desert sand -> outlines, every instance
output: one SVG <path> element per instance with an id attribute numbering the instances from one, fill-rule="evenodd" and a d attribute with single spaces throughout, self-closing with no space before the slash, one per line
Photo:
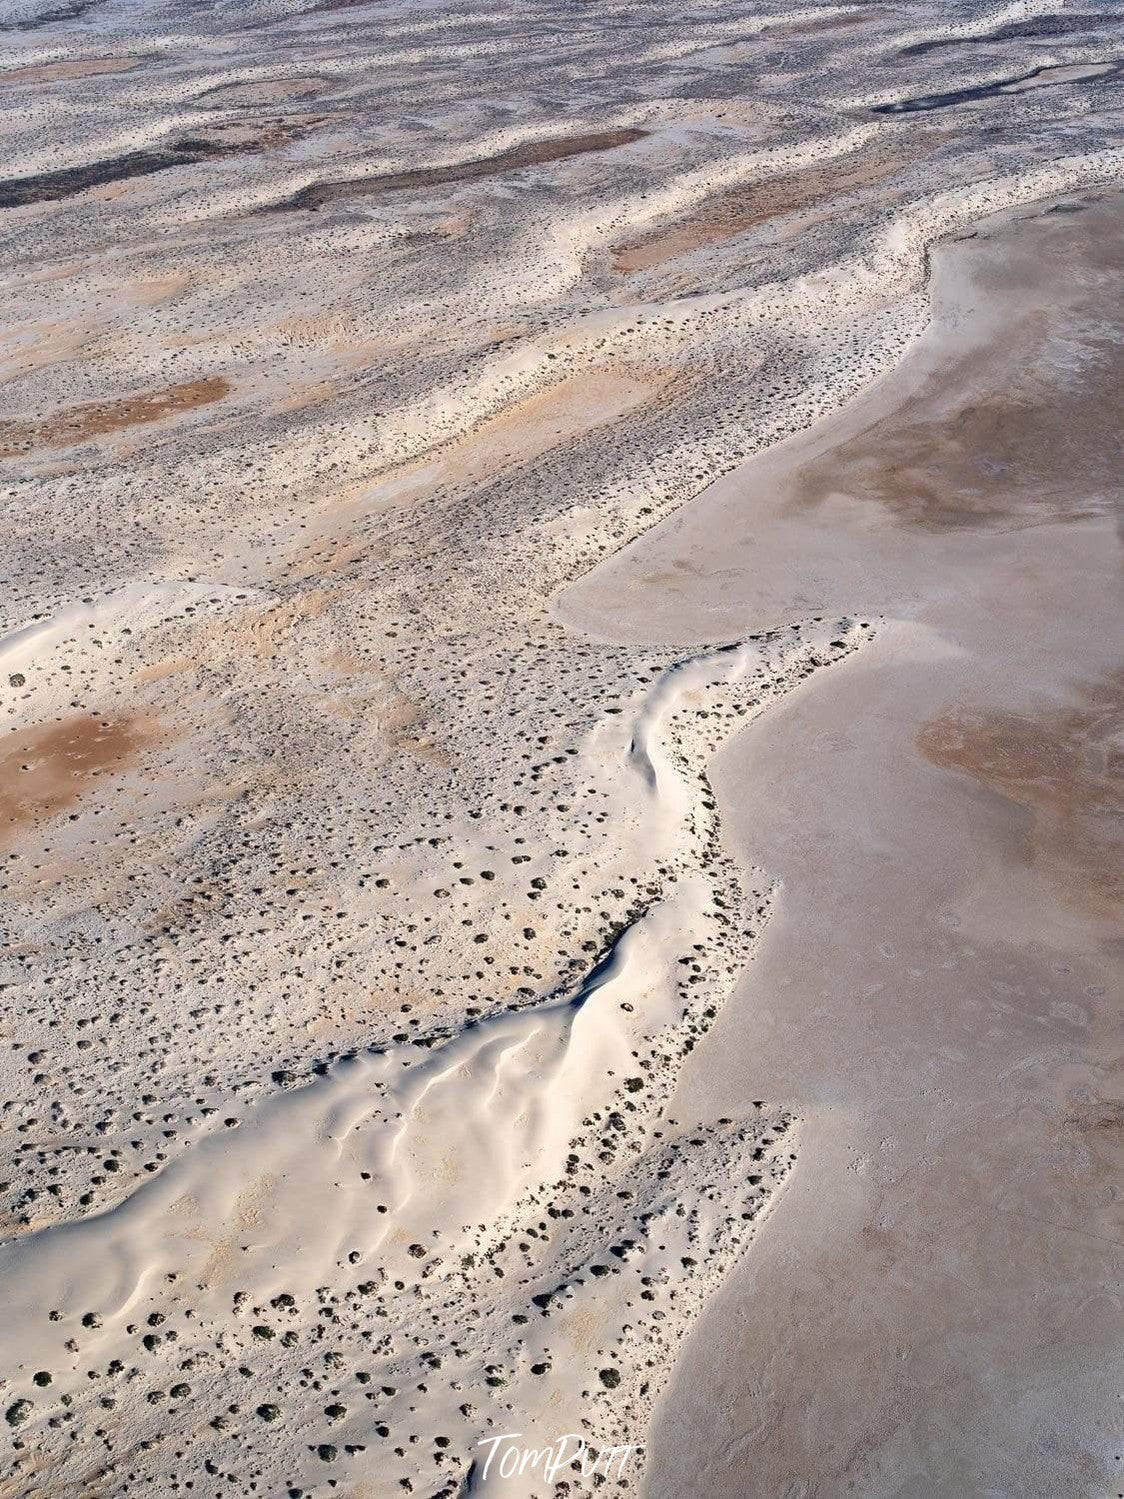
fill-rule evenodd
<path id="1" fill-rule="evenodd" d="M 1122 140 L 1112 14 L 1005 7 L 461 7 L 434 2 L 163 6 L 11 0 L 0 16 L 0 383 L 0 732 L 0 1395 L 3 1495 L 496 1495 L 1109 1493 L 1119 1300 L 1111 1025 L 1118 964 L 1117 540 Z M 585 1462 L 486 1461 L 510 1432 L 533 1454 L 572 1432 Z"/>
<path id="2" fill-rule="evenodd" d="M 677 635 L 744 632 L 850 598 L 876 616 L 875 641 L 831 678 L 799 690 L 723 750 L 710 774 L 732 842 L 782 883 L 758 956 L 702 1050 L 686 1064 L 673 1107 L 734 1112 L 748 1095 L 781 1094 L 801 1118 L 801 1163 L 780 1212 L 698 1321 L 658 1413 L 649 1492 L 727 1494 L 1105 1494 L 1119 1479 L 1117 1399 L 1124 1290 L 1120 1143 L 1122 728 L 1119 417 L 1124 334 L 1124 196 L 1112 193 L 1066 198 L 989 220 L 933 251 L 934 323 L 900 367 L 841 415 L 736 472 L 570 592 L 566 612 L 651 635 L 653 592 L 661 596 L 660 629 Z"/>

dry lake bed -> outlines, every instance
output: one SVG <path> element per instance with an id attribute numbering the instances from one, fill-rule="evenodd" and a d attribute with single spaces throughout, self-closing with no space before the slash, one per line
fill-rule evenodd
<path id="1" fill-rule="evenodd" d="M 571 1499 L 596 1492 L 673 1499 L 1109 1498 L 1121 1494 L 1122 844 L 1121 376 L 1124 371 L 1124 158 L 1118 16 L 1105 5 L 825 5 L 299 0 L 2 0 L 0 32 L 0 1497 Z"/>

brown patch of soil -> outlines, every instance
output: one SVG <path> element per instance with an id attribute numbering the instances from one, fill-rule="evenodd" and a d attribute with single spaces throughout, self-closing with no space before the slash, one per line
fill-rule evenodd
<path id="1" fill-rule="evenodd" d="M 81 61 L 61 61 L 38 65 L 29 65 L 0 72 L 0 85 L 15 83 L 46 83 L 131 70 L 138 65 L 137 59 L 129 58 L 106 58 Z"/>
<path id="2" fill-rule="evenodd" d="M 22 829 L 63 812 L 99 786 L 101 778 L 117 775 L 130 767 L 159 736 L 152 721 L 130 713 L 107 719 L 91 714 L 77 714 L 59 722 L 16 731 L 0 742 L 0 844 L 8 841 Z"/>
<path id="3" fill-rule="evenodd" d="M 893 176 L 920 154 L 915 150 L 871 159 L 864 155 L 845 157 L 779 175 L 717 195 L 700 206 L 690 219 L 652 231 L 617 248 L 612 265 L 619 272 L 630 273 L 649 270 L 692 250 L 724 242 L 774 218 L 812 207 L 862 187 L 872 186 Z"/>
<path id="4" fill-rule="evenodd" d="M 1081 349 L 1053 332 L 1045 312 L 1034 308 L 1013 322 L 985 354 L 976 349 L 954 364 L 940 385 L 950 396 L 926 388 L 895 411 L 801 469 L 797 503 L 814 505 L 836 493 L 878 502 L 900 521 L 932 530 L 1008 528 L 1052 520 L 1076 520 L 1111 509 L 1119 479 L 1119 392 L 1124 375 L 1124 342 L 1094 332 Z"/>
<path id="5" fill-rule="evenodd" d="M 39 449 L 69 446 L 133 426 L 152 423 L 216 402 L 228 393 L 231 387 L 223 377 L 209 377 L 110 402 L 97 402 L 71 408 L 39 420 L 20 419 L 0 423 L 0 458 L 18 457 Z"/>
<path id="6" fill-rule="evenodd" d="M 1084 705 L 1031 715 L 999 710 L 952 710 L 923 725 L 916 740 L 922 753 L 934 764 L 967 776 L 1021 810 L 1023 860 L 1062 889 L 1065 898 L 1100 917 L 1119 920 L 1124 912 L 1124 677 L 1124 672 L 1086 691 Z"/>
<path id="7" fill-rule="evenodd" d="M 318 75 L 306 75 L 299 77 L 255 80 L 219 85 L 198 96 L 195 102 L 216 108 L 239 107 L 253 107 L 312 97 L 323 92 L 331 81 Z"/>

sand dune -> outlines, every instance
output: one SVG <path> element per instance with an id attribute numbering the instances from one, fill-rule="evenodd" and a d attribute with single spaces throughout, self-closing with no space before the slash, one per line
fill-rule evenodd
<path id="1" fill-rule="evenodd" d="M 791 1163 L 788 1116 L 756 1105 L 748 1117 L 680 1130 L 664 1109 L 681 1058 L 709 1028 L 743 950 L 732 913 L 743 901 L 735 871 L 715 843 L 712 804 L 689 755 L 698 742 L 697 709 L 727 726 L 856 648 L 870 633 L 842 622 L 833 629 L 788 631 L 796 643 L 746 642 L 669 666 L 621 723 L 596 730 L 586 753 L 617 784 L 610 795 L 635 867 L 658 870 L 673 882 L 647 896 L 577 984 L 540 1003 L 507 1009 L 448 1034 L 343 1058 L 315 1077 L 232 1114 L 183 1155 L 101 1213 L 18 1238 L 0 1252 L 10 1334 L 24 1378 L 129 1368 L 140 1347 L 150 1371 L 203 1364 L 221 1372 L 209 1342 L 249 1339 L 295 1349 L 273 1365 L 267 1407 L 298 1416 L 303 1341 L 295 1329 L 316 1304 L 360 1305 L 387 1324 L 387 1337 L 364 1354 L 365 1374 L 383 1389 L 377 1414 L 388 1435 L 424 1407 L 432 1430 L 454 1423 L 453 1395 L 471 1381 L 504 1389 L 504 1404 L 545 1441 L 560 1418 L 579 1431 L 608 1392 L 574 1323 L 594 1328 L 615 1394 L 613 1421 L 638 1420 L 651 1395 L 626 1363 L 637 1334 L 625 1298 L 643 1284 L 664 1325 L 649 1324 L 644 1337 L 671 1349 L 684 1324 L 684 1306 L 697 1303 L 753 1229 Z M 420 1317 L 433 1370 L 455 1358 L 460 1378 L 413 1392 L 408 1414 L 394 1394 L 409 1369 L 401 1332 Z M 690 1180 L 707 1182 L 708 1209 L 682 1214 Z M 546 1206 L 563 1231 L 522 1226 Z M 337 1436 L 363 1436 L 363 1424 L 339 1415 Z M 739 1165 L 749 1154 L 759 1164 L 747 1177 Z M 619 1243 L 603 1237 L 615 1216 Z M 538 1492 L 533 1473 L 520 1492 Z M 547 1328 L 517 1332 L 531 1319 Z"/>

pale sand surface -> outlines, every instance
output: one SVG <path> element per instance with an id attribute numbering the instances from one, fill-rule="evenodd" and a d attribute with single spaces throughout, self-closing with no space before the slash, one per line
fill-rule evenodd
<path id="1" fill-rule="evenodd" d="M 1119 1376 L 1124 1327 L 1121 1056 L 1124 669 L 1119 547 L 1121 374 L 1124 369 L 1124 199 L 1113 193 L 1067 200 L 981 225 L 977 236 L 934 252 L 934 324 L 896 372 L 837 418 L 734 474 L 569 591 L 567 619 L 682 640 L 740 634 L 773 620 L 848 605 L 882 615 L 874 643 L 839 672 L 801 689 L 720 753 L 712 778 L 735 846 L 782 881 L 776 917 L 714 1033 L 686 1064 L 675 1104 L 686 1112 L 735 1111 L 746 1097 L 783 1096 L 802 1118 L 800 1163 L 780 1210 L 697 1322 L 657 1416 L 647 1493 L 746 1496 L 1011 1494 L 1105 1496 L 1120 1487 Z"/>
<path id="2" fill-rule="evenodd" d="M 708 528 L 709 497 L 580 590 L 594 633 L 560 621 L 563 590 L 750 458 L 836 414 L 875 382 L 900 397 L 930 319 L 931 248 L 996 212 L 1105 191 L 1123 177 L 1116 11 L 1106 0 L 1057 16 L 1029 1 L 905 0 L 901 5 L 427 0 L 0 0 L 0 1406 L 2 1499 L 128 1496 L 562 1499 L 540 1469 L 482 1471 L 480 1442 L 497 1433 L 641 1448 L 685 1337 L 743 1254 L 754 1285 L 732 1303 L 780 1359 L 793 1283 L 754 1240 L 795 1181 L 817 1182 L 823 1215 L 907 1153 L 905 1126 L 853 1177 L 815 1102 L 839 1078 L 800 1036 L 760 1064 L 752 999 L 686 1075 L 759 943 L 792 955 L 798 897 L 829 910 L 829 898 L 788 863 L 797 834 L 766 831 L 804 775 L 817 795 L 842 760 L 788 752 L 776 795 L 716 801 L 707 766 L 738 728 L 843 696 L 894 660 L 954 671 L 949 641 L 1014 556 L 1058 558 L 1097 535 L 1115 411 L 1083 345 L 1105 321 L 1108 295 L 1084 249 L 1108 209 L 1031 219 L 1051 240 L 1004 239 L 986 299 L 995 334 L 945 381 L 952 401 L 980 388 L 954 434 L 857 443 L 847 465 L 868 499 L 837 498 L 832 427 L 815 427 L 826 461 L 763 527 Z M 1096 758 L 1058 792 L 1006 714 L 1025 710 L 980 667 L 979 723 L 922 702 L 933 785 L 956 786 L 983 756 L 975 831 L 1014 798 L 1010 876 L 958 914 L 1081 955 L 1070 909 L 1037 897 L 1040 870 L 1080 893 L 1085 947 L 1101 942 L 1109 851 Z M 1043 363 L 1047 304 L 1027 320 L 1026 285 L 1046 251 L 1083 270 L 1055 293 L 1064 332 Z M 660 1437 L 653 1482 L 689 1497 L 718 1489 L 714 1472 Z M 1060 720 L 1045 677 L 1034 707 L 1067 743 L 1102 732 L 1094 703 Z M 793 1423 L 774 1420 L 722 1479 L 739 1493 Z M 839 789 L 837 842 L 798 819 L 835 872 L 862 792 Z M 1027 466 L 1014 502 L 1002 458 L 976 463 L 1014 420 Z M 1064 628 L 1093 628 L 1086 583 L 1110 552 L 1096 545 Z M 963 474 L 953 515 L 933 465 L 954 453 Z M 565 1468 L 569 1496 L 604 1491 L 605 1474 Z M 1100 1092 L 1067 1103 L 1101 1140 Z M 693 1410 L 691 1386 L 694 1353 L 665 1408 Z M 610 1486 L 637 1491 L 644 1452 Z M 721 1106 L 722 1055 L 739 1071 Z"/>

